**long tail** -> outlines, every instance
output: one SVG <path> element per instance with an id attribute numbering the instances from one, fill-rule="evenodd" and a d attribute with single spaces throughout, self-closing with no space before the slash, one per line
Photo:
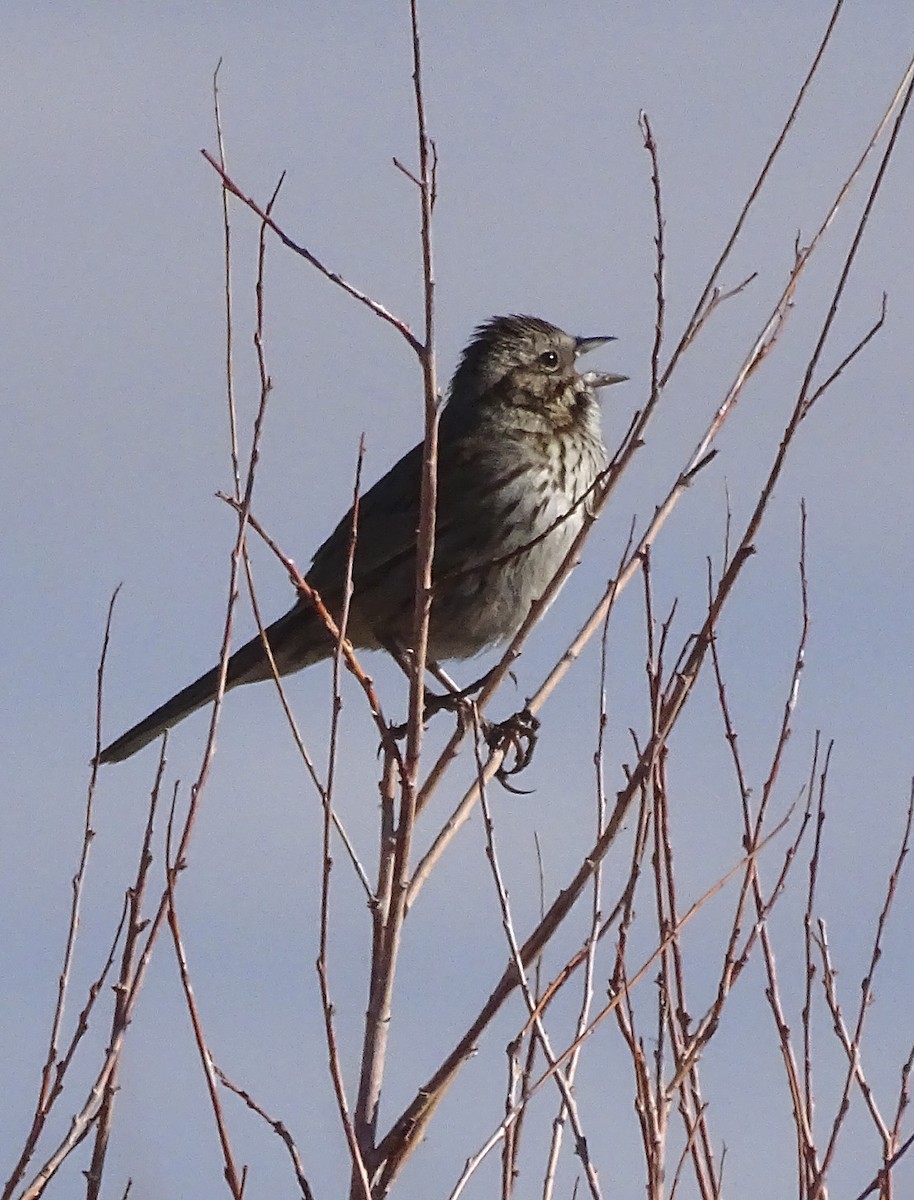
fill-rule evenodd
<path id="1" fill-rule="evenodd" d="M 216 666 L 186 687 L 101 751 L 98 757 L 99 764 L 123 761 L 137 752 L 189 715 L 213 700 L 217 691 L 219 670 Z M 322 652 L 302 653 L 307 635 L 308 614 L 295 607 L 266 630 L 280 674 L 298 669 L 325 656 Z M 259 634 L 231 656 L 227 667 L 226 691 L 239 685 L 270 678 L 272 671 Z"/>

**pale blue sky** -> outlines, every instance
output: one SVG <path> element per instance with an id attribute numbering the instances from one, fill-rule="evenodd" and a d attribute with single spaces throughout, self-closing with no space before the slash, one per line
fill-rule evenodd
<path id="1" fill-rule="evenodd" d="M 121 581 L 107 683 L 106 734 L 116 734 L 216 660 L 234 519 L 212 493 L 230 487 L 223 374 L 222 251 L 218 182 L 198 151 L 214 145 L 210 76 L 219 57 L 229 169 L 262 200 L 288 171 L 276 215 L 288 232 L 418 327 L 421 313 L 415 194 L 390 160 L 414 161 L 407 6 L 318 0 L 308 5 L 7 5 L 1 46 L 0 375 L 6 432 L 1 743 L 6 797 L 0 815 L 1 1175 L 21 1141 L 45 1048 L 92 745 L 95 673 L 107 600 Z M 535 312 L 576 333 L 619 336 L 597 365 L 632 376 L 607 399 L 607 441 L 616 441 L 647 392 L 653 320 L 653 236 L 649 172 L 636 121 L 643 106 L 659 140 L 666 210 L 668 331 L 677 336 L 786 113 L 828 16 L 826 4 L 424 4 L 427 111 L 440 156 L 436 259 L 441 383 L 475 324 L 497 311 Z M 760 789 L 787 683 L 799 619 L 796 574 L 800 496 L 808 502 L 812 634 L 778 805 L 783 812 L 805 781 L 813 731 L 836 739 L 821 912 L 828 919 L 848 1006 L 854 1002 L 913 770 L 910 575 L 914 559 L 910 203 L 914 166 L 910 128 L 905 132 L 837 322 L 831 365 L 877 316 L 883 289 L 889 296 L 887 327 L 806 422 L 720 636 L 752 786 Z M 313 1003 L 319 818 L 273 695 L 264 687 L 232 695 L 180 899 L 199 999 L 218 1061 L 294 1130 L 319 1197 L 337 1194 L 342 1147 Z M 534 687 L 614 568 L 633 514 L 646 517 L 702 432 L 787 275 L 795 237 L 808 238 L 891 94 L 913 48 L 907 4 L 848 2 L 822 75 L 723 283 L 759 271 L 754 287 L 727 305 L 676 376 L 645 448 L 519 670 L 521 697 Z M 268 261 L 268 360 L 274 383 L 254 510 L 301 566 L 348 503 L 359 433 L 366 433 L 369 481 L 421 435 L 419 375 L 398 336 L 274 243 Z M 720 556 L 727 484 L 738 526 L 753 504 L 794 397 L 867 182 L 836 221 L 832 239 L 802 284 L 781 347 L 748 388 L 709 467 L 670 522 L 654 554 L 658 610 L 680 596 L 679 640 L 701 619 L 707 555 Z M 132 1198 L 215 1195 L 221 1184 L 217 1147 L 169 948 L 162 942 L 130 1037 L 107 1183 L 112 1196 L 133 1176 Z M 387 1118 L 399 1110 L 487 995 L 507 956 L 475 820 L 413 914 L 402 967 Z M 597 662 L 591 653 L 550 708 L 526 798 L 496 797 L 521 930 L 535 916 L 534 830 L 545 843 L 550 895 L 590 844 Z M 747 1200 L 793 1187 L 789 1109 L 759 975 L 750 970 L 735 1014 L 704 1064 L 715 1133 L 728 1146 L 730 1183 Z M 739 855 L 736 794 L 707 686 L 675 738 L 671 768 L 684 902 L 709 885 Z M 74 1001 L 94 973 L 134 859 L 156 756 L 151 751 L 102 773 Z M 504 1044 L 520 1022 L 515 1005 L 489 1034 L 401 1183 L 404 1197 L 444 1196 L 501 1110 Z M 634 1195 L 641 1188 L 629 1069 L 610 1040 L 590 1058 L 581 1087 L 584 1120 L 609 1195 Z M 909 949 L 914 887 L 903 883 L 873 1015 L 871 1073 L 887 1106 L 913 1035 Z M 609 790 L 618 787 L 631 724 L 644 732 L 643 621 L 636 587 L 623 601 L 613 639 Z M 333 983 L 348 1068 L 356 1058 L 367 929 L 364 903 L 339 869 Z M 377 822 L 371 743 L 358 697 L 347 693 L 346 726 L 366 750 L 341 768 L 340 805 L 367 858 Z M 256 401 L 251 335 L 255 224 L 235 207 L 237 386 L 245 425 Z M 273 1136 L 230 1105 L 239 1159 L 252 1163 L 250 1198 L 292 1193 L 285 1161 Z M 289 685 L 309 743 L 319 747 L 328 720 L 328 672 L 316 668 Z M 193 777 L 207 721 L 200 715 L 172 735 L 168 777 Z M 258 552 L 261 603 L 272 615 L 291 602 L 284 572 Z M 869 1181 L 870 1133 L 841 1167 L 849 1195 Z M 401 696 L 394 673 L 377 657 L 369 666 L 390 696 Z M 435 810 L 441 817 L 473 767 L 467 760 Z M 61 1131 L 89 1076 L 79 1071 L 56 1128 Z M 76 1163 L 52 1195 L 78 1195 Z M 495 1161 L 468 1194 L 492 1195 Z M 791 964 L 793 927 L 781 929 L 785 977 Z M 518 1194 L 538 1194 L 535 1163 Z M 609 894 L 624 861 L 610 858 Z M 835 1076 L 824 1072 L 822 1112 Z"/>

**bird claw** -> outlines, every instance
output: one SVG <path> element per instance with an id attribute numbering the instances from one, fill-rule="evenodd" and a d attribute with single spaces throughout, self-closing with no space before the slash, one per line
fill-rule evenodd
<path id="1" fill-rule="evenodd" d="M 504 788 L 515 795 L 529 795 L 532 789 L 522 789 L 509 782 L 510 778 L 524 771 L 530 765 L 538 739 L 540 720 L 526 707 L 500 723 L 483 722 L 483 731 L 486 743 L 492 751 L 503 753 L 504 760 L 494 776 Z M 513 761 L 507 766 L 508 755 L 513 755 Z"/>
<path id="2" fill-rule="evenodd" d="M 479 728 L 490 751 L 502 753 L 504 759 L 494 776 L 504 789 L 516 795 L 530 795 L 533 789 L 522 789 L 510 782 L 511 777 L 518 775 L 530 765 L 539 736 L 540 720 L 526 707 L 501 722 L 492 722 L 479 717 Z M 447 695 L 434 698 L 441 701 L 432 711 L 439 711 L 443 708 L 459 712 L 465 721 L 469 702 L 464 695 Z M 408 723 L 389 727 L 391 735 L 398 740 L 406 736 Z M 430 714 L 427 707 L 425 714 L 426 720 Z M 509 756 L 513 756 L 511 763 L 507 763 Z"/>

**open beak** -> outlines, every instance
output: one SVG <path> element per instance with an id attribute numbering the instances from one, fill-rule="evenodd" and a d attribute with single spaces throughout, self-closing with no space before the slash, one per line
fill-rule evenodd
<path id="1" fill-rule="evenodd" d="M 575 340 L 575 351 L 576 357 L 585 354 L 599 347 L 617 339 L 611 335 L 588 337 L 577 337 Z"/>
<path id="2" fill-rule="evenodd" d="M 581 377 L 587 386 L 593 389 L 597 389 L 619 383 L 628 381 L 629 377 L 624 375 L 612 373 L 605 373 L 593 371 L 584 373 Z"/>
<path id="3" fill-rule="evenodd" d="M 582 378 L 587 386 L 596 389 L 627 381 L 629 377 L 624 375 L 594 371 L 583 373 Z M 575 339 L 575 349 L 576 357 L 585 354 L 616 339 L 613 335 L 592 337 L 579 337 Z"/>

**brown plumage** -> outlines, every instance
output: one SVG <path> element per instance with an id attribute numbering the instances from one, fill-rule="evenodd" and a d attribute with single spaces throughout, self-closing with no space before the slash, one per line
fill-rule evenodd
<path id="1" fill-rule="evenodd" d="M 606 462 L 595 390 L 626 379 L 620 375 L 577 372 L 576 358 L 611 338 L 575 338 L 536 316 L 496 317 L 479 327 L 457 366 L 439 427 L 437 520 L 428 656 L 434 660 L 465 659 L 512 636 L 559 566 L 584 519 L 584 499 Z M 353 593 L 347 635 L 356 648 L 409 647 L 412 631 L 422 444 L 409 451 L 360 500 L 357 544 L 353 564 Z M 309 603 L 301 600 L 266 631 L 280 674 L 292 673 L 332 655 L 334 642 Z M 219 670 L 212 669 L 100 752 L 101 763 L 124 760 L 215 696 Z M 306 577 L 335 617 L 341 608 L 351 526 L 349 512 L 317 552 Z M 259 634 L 229 659 L 226 688 L 270 678 L 272 672 Z"/>

